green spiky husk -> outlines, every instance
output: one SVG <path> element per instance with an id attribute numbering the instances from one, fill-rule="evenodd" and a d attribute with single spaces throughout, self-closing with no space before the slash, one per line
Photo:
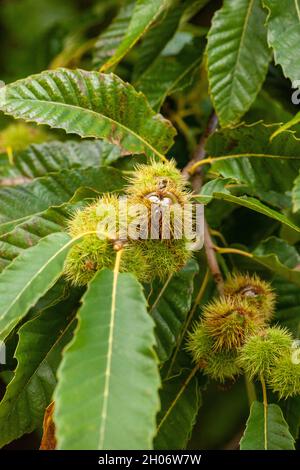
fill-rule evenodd
<path id="1" fill-rule="evenodd" d="M 214 338 L 214 348 L 216 351 L 237 349 L 243 345 L 246 338 L 250 335 L 260 330 L 265 325 L 261 318 L 257 313 L 256 309 L 249 306 L 243 299 L 224 297 L 213 301 L 204 307 L 203 312 L 203 323 L 209 335 Z"/>
<path id="2" fill-rule="evenodd" d="M 249 337 L 241 349 L 238 361 L 240 365 L 249 377 L 251 379 L 261 374 L 267 376 L 277 360 L 281 357 L 288 354 L 291 348 L 292 341 L 292 337 L 288 330 L 280 327 L 271 327 L 262 331 L 258 334 Z"/>
<path id="3" fill-rule="evenodd" d="M 183 268 L 192 255 L 191 251 L 187 247 L 186 240 L 182 239 L 178 240 L 148 240 L 137 242 L 136 245 L 142 252 L 145 258 L 147 265 L 152 273 L 153 277 L 157 277 L 164 282 L 168 277 L 177 272 L 182 268 Z"/>
<path id="4" fill-rule="evenodd" d="M 87 284 L 100 269 L 105 268 L 113 269 L 114 266 L 116 253 L 110 240 L 101 240 L 95 235 L 88 235 L 83 240 L 72 247 L 65 262 L 64 272 L 66 277 L 73 285 L 82 286 Z M 130 272 L 136 276 L 141 282 L 149 282 L 152 276 L 142 251 L 138 249 L 133 245 L 129 243 L 123 249 L 120 266 L 120 272 Z"/>
<path id="5" fill-rule="evenodd" d="M 114 249 L 114 242 L 118 240 L 123 227 L 119 217 L 120 199 L 115 195 L 106 194 L 102 197 L 82 210 L 76 212 L 69 224 L 69 233 L 74 238 L 82 236 L 82 239 L 73 246 L 68 255 L 65 263 L 64 272 L 67 279 L 75 285 L 85 285 L 90 281 L 97 271 L 105 267 L 112 269 L 114 265 L 116 253 Z M 143 252 L 140 248 L 129 241 L 124 244 L 120 267 L 120 272 L 132 272 L 141 282 L 148 282 L 151 278 L 150 270 Z M 98 224 L 105 218 L 109 221 L 104 234 Z M 114 223 L 113 209 L 117 215 L 116 223 Z M 116 235 L 112 236 L 112 229 L 116 229 Z M 107 219 L 107 216 L 112 216 L 112 218 Z M 94 233 L 89 234 L 89 232 L 98 232 Z"/>
<path id="6" fill-rule="evenodd" d="M 96 272 L 104 267 L 110 268 L 114 266 L 115 255 L 114 242 L 118 241 L 123 229 L 121 216 L 113 223 L 114 217 L 109 221 L 107 229 L 98 224 L 111 213 L 114 209 L 118 217 L 120 207 L 125 210 L 121 204 L 120 199 L 114 195 L 107 194 L 84 209 L 76 212 L 69 224 L 69 233 L 74 238 L 83 237 L 70 251 L 65 264 L 65 275 L 74 285 L 84 285 L 89 282 Z M 146 239 L 148 240 L 128 240 L 124 241 L 120 268 L 121 272 L 131 272 L 142 282 L 149 282 L 156 277 L 165 280 L 171 275 L 180 270 L 192 256 L 185 239 L 157 240 Z M 111 228 L 115 228 L 117 233 L 113 236 Z M 101 211 L 99 216 L 99 208 Z"/>
<path id="7" fill-rule="evenodd" d="M 300 364 L 293 363 L 291 359 L 291 350 L 290 353 L 285 355 L 281 357 L 276 361 L 269 374 L 267 380 L 268 385 L 274 392 L 278 393 L 280 398 L 286 398 L 294 396 L 300 394 Z"/>
<path id="8" fill-rule="evenodd" d="M 105 219 L 108 221 L 107 231 L 105 234 L 98 230 L 100 236 L 105 235 L 109 238 L 111 238 L 110 229 L 111 231 L 114 227 L 118 233 L 123 230 L 122 215 L 124 215 L 124 207 L 122 204 L 123 199 L 113 194 L 104 194 L 103 196 L 84 208 L 75 212 L 68 225 L 68 231 L 73 238 L 74 238 L 90 231 L 97 231 L 99 222 Z M 115 228 L 114 225 L 114 220 L 116 220 Z"/>
<path id="9" fill-rule="evenodd" d="M 182 205 L 189 202 L 190 198 L 190 195 L 186 188 L 187 183 L 179 170 L 175 167 L 175 161 L 172 160 L 165 163 L 152 161 L 150 166 L 142 164 L 136 166 L 133 176 L 129 180 L 130 183 L 127 188 L 127 193 L 135 203 L 140 203 L 144 201 L 145 196 L 154 193 L 158 193 L 163 196 L 167 196 L 169 195 L 174 197 L 174 202 L 177 202 Z"/>
<path id="10" fill-rule="evenodd" d="M 235 379 L 237 375 L 239 375 L 241 371 L 239 366 L 237 362 L 237 356 L 236 352 L 230 351 L 215 351 L 208 356 L 206 365 L 204 369 L 204 373 L 213 379 L 219 381 L 223 383 L 227 380 L 231 380 Z"/>
<path id="11" fill-rule="evenodd" d="M 233 379 L 241 372 L 237 360 L 237 353 L 234 351 L 216 351 L 214 348 L 214 340 L 208 333 L 202 322 L 200 321 L 194 325 L 193 330 L 189 333 L 186 349 L 192 356 L 194 362 L 202 367 L 205 374 L 213 379 L 223 383 L 228 379 Z"/>
<path id="12" fill-rule="evenodd" d="M 213 346 L 213 340 L 208 334 L 202 323 L 203 322 L 199 322 L 194 325 L 193 330 L 189 333 L 187 342 L 186 346 L 186 350 L 190 353 L 195 363 L 201 363 L 203 360 L 205 364 L 208 357 L 211 353 Z"/>
<path id="13" fill-rule="evenodd" d="M 270 284 L 267 282 L 261 279 L 256 275 L 251 275 L 247 274 L 236 274 L 229 276 L 224 285 L 224 295 L 232 297 L 239 297 L 245 300 L 258 311 L 265 320 L 269 321 L 273 316 L 275 304 L 275 294 Z"/>

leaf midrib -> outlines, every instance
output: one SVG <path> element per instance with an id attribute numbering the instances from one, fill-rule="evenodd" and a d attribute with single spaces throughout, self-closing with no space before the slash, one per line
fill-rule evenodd
<path id="1" fill-rule="evenodd" d="M 300 10 L 298 2 L 298 0 L 294 0 L 295 4 L 295 6 L 299 22 L 300 22 Z"/>
<path id="2" fill-rule="evenodd" d="M 247 10 L 245 18 L 244 26 L 242 32 L 237 58 L 233 70 L 233 80 L 231 81 L 230 90 L 230 94 L 228 100 L 229 103 L 232 102 L 232 98 L 235 87 L 235 85 L 237 78 L 237 72 L 240 65 L 240 60 L 243 47 L 247 28 L 248 28 L 250 18 L 252 9 L 253 9 L 254 4 L 254 0 L 250 0 Z"/>
<path id="3" fill-rule="evenodd" d="M 9 98 L 8 103 L 13 101 L 17 102 L 21 102 L 25 104 L 34 104 L 38 103 L 45 104 L 49 104 L 53 106 L 59 106 L 79 110 L 82 112 L 86 112 L 96 116 L 98 120 L 99 117 L 109 122 L 114 125 L 118 126 L 141 142 L 153 152 L 162 159 L 163 155 L 148 142 L 134 131 L 124 125 L 118 121 L 116 121 L 111 118 L 93 110 L 70 104 L 52 101 L 53 100 L 45 100 L 35 99 L 37 100 L 29 99 L 25 99 Z M 87 136 L 79 132 L 77 133 L 83 138 L 91 137 L 98 138 L 102 138 L 91 134 Z M 48 125 L 52 128 L 61 128 L 65 130 L 63 127 L 59 126 L 51 125 L 47 123 L 45 124 Z M 27 122 L 37 122 L 33 119 L 27 119 L 23 117 Z M 9 112 L 4 112 L 5 114 L 9 114 Z M 152 115 L 155 116 L 155 114 Z"/>
<path id="4" fill-rule="evenodd" d="M 107 360 L 105 372 L 105 380 L 103 394 L 103 402 L 101 412 L 101 423 L 99 433 L 99 438 L 98 449 L 103 450 L 103 446 L 105 438 L 108 405 L 109 393 L 111 377 L 111 366 L 112 362 L 113 342 L 115 324 L 116 306 L 117 285 L 118 283 L 119 271 L 117 268 L 117 261 L 116 263 L 113 278 L 113 284 L 111 306 L 111 317 L 109 327 L 108 349 L 107 354 Z"/>

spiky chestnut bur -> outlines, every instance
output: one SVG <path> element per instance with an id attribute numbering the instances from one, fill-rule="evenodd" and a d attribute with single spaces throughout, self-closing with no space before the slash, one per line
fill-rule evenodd
<path id="1" fill-rule="evenodd" d="M 112 241 L 108 239 L 103 240 L 94 235 L 86 235 L 83 240 L 72 247 L 67 257 L 64 268 L 64 273 L 66 277 L 73 285 L 80 286 L 86 285 L 100 269 L 105 268 L 113 269 L 115 261 L 116 252 Z M 141 282 L 148 282 L 152 279 L 152 275 L 146 261 L 142 251 L 130 243 L 123 247 L 123 251 L 120 264 L 120 272 L 130 272 L 136 276 Z"/>
<path id="2" fill-rule="evenodd" d="M 88 232 L 94 232 L 98 230 L 100 236 L 104 235 L 108 238 L 113 239 L 119 236 L 119 233 L 126 229 L 126 220 L 124 217 L 124 212 L 128 211 L 128 207 L 122 204 L 123 199 L 119 198 L 113 194 L 105 194 L 96 201 L 97 202 L 92 203 L 84 208 L 76 211 L 70 220 L 68 226 L 68 231 L 73 238 L 74 238 Z M 99 227 L 98 224 L 104 221 L 105 219 L 105 227 Z"/>
<path id="3" fill-rule="evenodd" d="M 213 301 L 204 307 L 203 312 L 203 324 L 208 333 L 214 340 L 214 348 L 216 351 L 225 350 L 235 350 L 242 346 L 248 336 L 260 330 L 265 325 L 256 309 L 251 306 L 243 299 L 237 298 L 222 297 Z"/>
<path id="4" fill-rule="evenodd" d="M 269 327 L 248 338 L 243 346 L 240 350 L 238 361 L 239 364 L 251 379 L 262 374 L 267 377 L 275 363 L 279 358 L 290 354 L 292 343 L 292 337 L 287 329 L 278 327 Z"/>
<path id="5" fill-rule="evenodd" d="M 213 346 L 213 340 L 208 334 L 206 330 L 201 321 L 195 323 L 193 329 L 189 334 L 186 346 L 186 350 L 190 353 L 195 363 L 201 364 L 205 365 L 209 356 L 212 352 Z"/>
<path id="6" fill-rule="evenodd" d="M 50 138 L 46 133 L 46 132 L 41 129 L 34 127 L 32 127 L 24 123 L 17 123 L 7 126 L 0 134 L 0 150 L 4 152 L 7 148 L 11 148 L 12 150 L 19 151 L 24 149 L 33 143 L 40 143 L 44 142 Z"/>
<path id="7" fill-rule="evenodd" d="M 116 244 L 121 242 L 123 250 L 120 267 L 121 272 L 131 272 L 142 282 L 149 282 L 157 277 L 164 281 L 172 274 L 180 270 L 192 255 L 184 239 L 158 240 L 126 240 L 123 244 L 121 235 L 126 227 L 126 219 L 130 223 L 130 216 L 128 212 L 125 219 L 123 211 L 130 211 L 131 203 L 127 200 L 127 206 L 122 205 L 122 200 L 114 195 L 106 194 L 96 202 L 77 212 L 69 224 L 68 230 L 73 239 L 82 236 L 80 241 L 71 249 L 65 263 L 65 275 L 74 285 L 84 285 L 89 282 L 96 272 L 104 267 L 112 268 L 114 264 Z M 100 233 L 101 237 L 94 233 L 99 230 L 99 223 L 105 219 L 104 233 Z M 115 233 L 113 236 L 112 229 Z"/>
<path id="8" fill-rule="evenodd" d="M 194 362 L 202 368 L 205 375 L 207 375 L 213 379 L 223 383 L 228 379 L 232 379 L 241 372 L 237 362 L 237 353 L 233 351 L 214 351 L 214 340 L 208 333 L 202 322 L 200 321 L 194 325 L 193 331 L 189 333 L 186 349 L 192 356 Z"/>
<path id="9" fill-rule="evenodd" d="M 173 239 L 169 240 L 147 240 L 134 243 L 141 251 L 149 269 L 152 274 L 153 278 L 157 277 L 161 280 L 164 281 L 171 275 L 179 271 L 187 262 L 191 257 L 191 252 L 187 247 L 186 239 L 180 239 L 178 240 Z"/>
<path id="10" fill-rule="evenodd" d="M 123 205 L 120 206 L 120 199 L 114 195 L 106 194 L 96 202 L 91 204 L 84 209 L 76 212 L 69 224 L 68 231 L 73 238 L 83 237 L 71 249 L 67 257 L 64 268 L 64 272 L 67 279 L 75 285 L 85 285 L 90 281 L 96 272 L 105 267 L 109 268 L 113 268 L 115 260 L 115 253 L 116 245 L 120 243 L 119 236 L 123 229 L 122 215 Z M 123 250 L 120 267 L 120 272 L 131 272 L 141 281 L 145 282 L 152 279 L 152 274 L 142 249 L 130 241 L 122 244 Z M 98 224 L 105 220 L 105 226 L 101 228 Z M 99 231 L 99 236 L 95 232 Z"/>
<path id="11" fill-rule="evenodd" d="M 137 201 L 153 194 L 158 194 L 162 197 L 169 197 L 174 201 L 183 204 L 189 200 L 189 194 L 186 189 L 186 181 L 179 170 L 175 167 L 175 161 L 172 160 L 164 163 L 160 162 L 152 161 L 150 165 L 140 164 L 136 166 L 133 176 L 129 180 L 130 184 L 127 188 L 127 193 Z"/>
<path id="12" fill-rule="evenodd" d="M 267 282 L 261 279 L 257 275 L 241 274 L 236 274 L 228 277 L 224 286 L 224 295 L 232 297 L 239 297 L 245 300 L 252 306 L 259 311 L 262 317 L 267 320 L 271 319 L 274 312 L 275 302 L 275 295 L 271 285 Z"/>
<path id="13" fill-rule="evenodd" d="M 236 352 L 232 351 L 214 351 L 207 357 L 207 362 L 204 368 L 204 374 L 210 377 L 215 380 L 223 383 L 227 380 L 232 380 L 236 378 L 236 376 L 240 374 L 241 370 L 237 362 L 237 356 Z"/>
<path id="14" fill-rule="evenodd" d="M 192 228 L 194 215 L 190 201 L 190 194 L 187 190 L 186 185 L 186 181 L 180 172 L 176 167 L 174 161 L 164 163 L 154 161 L 149 165 L 138 165 L 135 170 L 133 177 L 129 179 L 130 183 L 126 191 L 132 203 L 137 205 L 141 205 L 147 209 L 147 215 L 140 225 L 147 228 L 149 234 L 154 221 L 158 235 L 157 237 L 161 239 L 177 239 L 181 238 L 185 227 Z"/>
<path id="15" fill-rule="evenodd" d="M 291 350 L 289 353 L 279 358 L 274 364 L 268 376 L 267 381 L 268 385 L 274 392 L 278 393 L 280 398 L 286 398 L 294 396 L 300 394 L 300 363 L 296 363 L 292 361 Z"/>

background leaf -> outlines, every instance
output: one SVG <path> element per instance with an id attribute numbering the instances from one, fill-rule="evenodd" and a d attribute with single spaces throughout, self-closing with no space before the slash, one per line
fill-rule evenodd
<path id="1" fill-rule="evenodd" d="M 9 384 L 0 405 L 0 443 L 1 447 L 24 434 L 32 431 L 41 425 L 45 409 L 49 403 L 56 383 L 56 370 L 61 358 L 62 349 L 70 338 L 70 332 L 72 324 L 72 315 L 66 315 L 65 312 L 70 310 L 70 306 L 74 308 L 74 299 L 69 299 L 57 306 L 48 309 L 40 315 L 22 326 L 19 331 L 19 341 L 15 355 L 18 365 L 13 378 Z"/>
<path id="2" fill-rule="evenodd" d="M 158 432 L 155 438 L 154 443 L 155 449 L 169 450 L 182 449 L 186 449 L 201 403 L 201 399 L 199 387 L 196 378 L 193 378 L 185 388 L 185 384 L 188 374 L 182 373 L 180 377 L 172 378 L 163 382 L 161 392 L 160 390 L 161 408 L 157 418 L 158 426 Z"/>
<path id="3" fill-rule="evenodd" d="M 76 205 L 64 204 L 61 206 L 55 207 L 51 207 L 40 214 L 34 215 L 22 223 L 16 226 L 12 231 L 0 236 L 0 272 L 15 258 L 25 250 L 35 245 L 43 238 L 53 233 L 66 231 L 67 223 L 73 211 L 78 208 Z"/>
<path id="4" fill-rule="evenodd" d="M 267 206 L 256 199 L 251 197 L 245 196 L 238 197 L 231 194 L 226 190 L 225 192 L 215 192 L 210 196 L 205 194 L 195 197 L 200 203 L 206 204 L 209 202 L 209 198 L 228 202 L 245 207 L 256 212 L 263 214 L 283 224 L 296 231 L 296 232 L 300 232 L 300 227 L 287 217 L 279 212 L 272 209 Z M 203 188 L 204 192 L 206 190 Z"/>
<path id="5" fill-rule="evenodd" d="M 273 285 L 276 290 L 277 298 L 277 307 L 275 316 L 275 320 L 279 322 L 283 326 L 289 329 L 292 333 L 295 338 L 299 338 L 300 332 L 300 295 L 299 286 L 284 279 L 277 277 L 273 281 Z"/>
<path id="6" fill-rule="evenodd" d="M 55 396 L 56 407 L 55 418 L 57 429 L 58 449 L 149 449 L 152 445 L 152 439 L 155 432 L 155 416 L 159 406 L 157 393 L 159 385 L 159 379 L 153 347 L 155 343 L 153 328 L 154 324 L 146 309 L 146 303 L 140 284 L 129 274 L 119 274 L 115 296 L 115 309 L 113 302 L 113 273 L 108 270 L 102 270 L 93 279 L 83 300 L 83 307 L 78 311 L 79 324 L 73 341 L 65 353 L 59 372 L 59 381 Z M 81 378 L 78 383 L 78 374 Z"/>
<path id="7" fill-rule="evenodd" d="M 273 48 L 275 60 L 276 63 L 281 65 L 285 76 L 289 78 L 292 81 L 299 80 L 299 72 L 297 64 L 300 59 L 300 55 L 298 46 L 300 39 L 300 8 L 298 0 L 289 1 L 287 0 L 282 0 L 279 2 L 275 0 L 263 0 L 263 5 L 267 8 L 268 14 L 267 20 L 268 32 L 268 43 Z"/>
<path id="8" fill-rule="evenodd" d="M 119 62 L 129 51 L 148 29 L 168 3 L 168 0 L 136 0 L 131 20 L 124 38 L 118 47 L 114 55 L 101 67 L 101 71 L 106 71 Z"/>
<path id="9" fill-rule="evenodd" d="M 266 15 L 261 6 L 260 0 L 225 0 L 222 8 L 215 13 L 210 31 L 208 35 L 208 71 L 211 94 L 221 125 L 226 126 L 237 123 L 249 108 L 259 91 L 266 76 L 270 54 L 268 48 L 266 30 L 264 26 Z"/>
<path id="10" fill-rule="evenodd" d="M 192 298 L 194 277 L 198 270 L 198 265 L 193 259 L 178 273 L 174 275 L 164 290 L 162 284 L 154 281 L 153 288 L 153 292 L 150 299 L 151 308 L 151 313 L 156 325 L 155 331 L 157 342 L 157 351 L 160 361 L 164 362 L 169 358 L 176 344 L 177 339 L 187 314 L 190 310 Z"/>
<path id="11" fill-rule="evenodd" d="M 299 437 L 300 417 L 300 399 L 299 395 L 294 397 L 291 397 L 285 400 L 283 400 L 279 403 L 284 415 L 285 419 L 287 422 L 291 433 L 295 440 Z"/>
<path id="12" fill-rule="evenodd" d="M 99 68 L 112 57 L 115 53 L 118 47 L 122 41 L 125 35 L 132 16 L 133 11 L 135 2 L 126 2 L 121 7 L 117 14 L 109 26 L 101 33 L 97 39 L 93 53 L 93 63 L 94 67 Z"/>
<path id="13" fill-rule="evenodd" d="M 261 123 L 253 125 L 243 125 L 230 130 L 219 130 L 207 141 L 206 150 L 208 154 L 215 159 L 212 166 L 212 171 L 221 175 L 226 178 L 233 178 L 242 184 L 246 184 L 253 194 L 277 207 L 281 207 L 287 204 L 286 192 L 292 189 L 293 182 L 298 174 L 300 166 L 299 151 L 299 141 L 292 132 L 284 132 L 274 140 L 270 140 L 272 134 L 278 127 L 277 125 L 267 126 Z M 227 159 L 218 161 L 219 156 L 237 156 L 245 154 L 249 157 Z"/>
<path id="14" fill-rule="evenodd" d="M 300 173 L 295 180 L 294 183 L 292 191 L 293 210 L 295 212 L 299 211 L 300 209 Z"/>
<path id="15" fill-rule="evenodd" d="M 86 140 L 81 142 L 71 141 L 62 142 L 56 141 L 52 141 L 48 143 L 40 144 L 34 144 L 30 146 L 26 150 L 14 154 L 14 165 L 21 174 L 29 178 L 34 178 L 44 176 L 50 173 L 58 172 L 64 169 L 68 169 L 103 166 L 112 163 L 120 156 L 120 152 L 119 148 L 103 141 L 91 140 Z"/>
<path id="16" fill-rule="evenodd" d="M 184 11 L 190 2 L 182 0 L 173 0 L 165 11 L 161 13 L 155 22 L 147 32 L 143 38 L 142 43 L 139 47 L 137 52 L 138 54 L 138 60 L 134 63 L 133 78 L 134 83 L 142 74 L 144 74 L 159 55 L 169 41 L 173 36 L 179 26 L 180 20 Z M 158 80 L 156 84 L 160 84 Z"/>
<path id="17" fill-rule="evenodd" d="M 187 78 L 190 82 L 194 73 L 201 63 L 204 44 L 199 37 L 185 45 L 179 53 L 172 55 L 162 53 L 139 79 L 135 82 L 136 87 L 146 95 L 152 107 L 158 110 L 161 106 L 167 96 L 185 87 Z M 160 77 L 159 82 L 154 78 Z"/>
<path id="18" fill-rule="evenodd" d="M 300 272 L 297 267 L 300 263 L 300 257 L 296 249 L 277 237 L 270 237 L 270 238 L 260 243 L 253 252 L 254 260 L 257 261 L 267 267 L 272 271 L 291 282 L 292 282 L 300 287 Z"/>

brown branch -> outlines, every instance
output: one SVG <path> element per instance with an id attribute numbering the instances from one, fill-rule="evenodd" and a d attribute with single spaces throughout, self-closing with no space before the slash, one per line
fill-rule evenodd
<path id="1" fill-rule="evenodd" d="M 207 140 L 212 133 L 216 130 L 218 124 L 218 120 L 214 111 L 209 119 L 205 130 L 199 141 L 194 153 L 193 157 L 182 171 L 183 175 L 188 179 L 191 179 L 192 186 L 195 193 L 199 192 L 202 186 L 202 167 L 197 168 L 193 174 L 191 175 L 190 171 L 193 166 L 198 162 L 205 158 L 205 147 Z"/>
<path id="2" fill-rule="evenodd" d="M 194 193 L 199 193 L 202 186 L 202 167 L 199 166 L 191 176 L 190 169 L 198 162 L 205 158 L 205 146 L 208 138 L 216 129 L 218 124 L 218 120 L 214 111 L 208 121 L 205 131 L 201 137 L 193 156 L 182 172 L 186 179 L 190 179 Z M 204 244 L 208 265 L 221 296 L 223 293 L 223 287 L 224 283 L 222 274 L 218 263 L 214 246 L 209 230 L 208 224 L 205 219 L 204 234 Z"/>
<path id="3" fill-rule="evenodd" d="M 210 269 L 212 275 L 215 281 L 220 295 L 223 295 L 224 291 L 224 283 L 222 274 L 218 263 L 214 246 L 209 230 L 208 224 L 205 219 L 204 226 L 204 246 L 206 254 L 208 265 Z"/>

